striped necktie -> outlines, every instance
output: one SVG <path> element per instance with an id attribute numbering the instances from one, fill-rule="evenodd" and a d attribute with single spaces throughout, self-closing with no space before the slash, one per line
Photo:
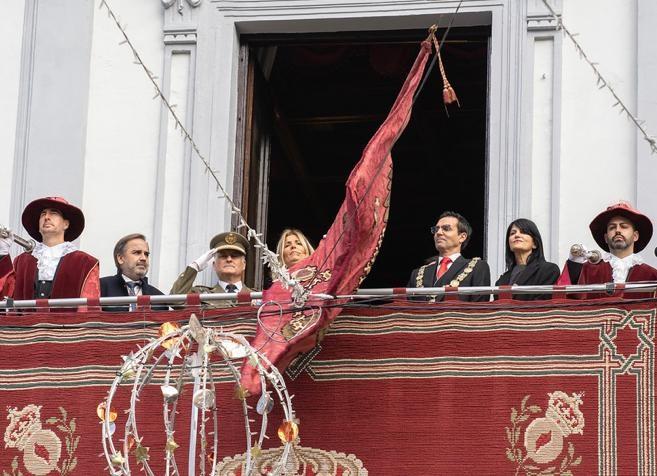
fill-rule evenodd
<path id="1" fill-rule="evenodd" d="M 125 283 L 128 291 L 129 296 L 135 296 L 137 295 L 136 290 L 136 286 L 141 286 L 141 282 L 130 281 Z M 129 306 L 129 312 L 133 312 L 137 310 L 137 307 L 136 303 L 131 303 Z"/>

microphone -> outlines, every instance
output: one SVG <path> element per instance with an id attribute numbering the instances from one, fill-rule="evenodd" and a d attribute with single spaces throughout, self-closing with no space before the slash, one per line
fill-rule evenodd
<path id="1" fill-rule="evenodd" d="M 587 259 L 591 264 L 596 264 L 600 262 L 602 258 L 602 253 L 598 250 L 588 250 L 581 244 L 573 244 L 570 249 L 570 254 L 575 257 L 579 257 Z M 657 254 L 657 249 L 655 250 L 656 254 Z"/>

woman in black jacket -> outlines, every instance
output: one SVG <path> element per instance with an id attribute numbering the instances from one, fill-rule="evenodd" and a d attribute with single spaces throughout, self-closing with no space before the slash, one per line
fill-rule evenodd
<path id="1" fill-rule="evenodd" d="M 506 233 L 506 249 L 505 256 L 507 269 L 494 284 L 499 285 L 549 285 L 555 284 L 561 272 L 557 265 L 545 260 L 541 235 L 535 223 L 528 219 L 520 218 L 512 222 L 509 226 Z M 515 294 L 512 299 L 525 300 L 534 300 L 551 299 L 551 294 Z"/>

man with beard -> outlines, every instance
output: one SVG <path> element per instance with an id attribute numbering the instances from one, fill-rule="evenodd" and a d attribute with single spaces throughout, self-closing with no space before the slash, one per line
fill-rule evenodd
<path id="1" fill-rule="evenodd" d="M 633 208 L 627 202 L 621 202 L 610 206 L 593 220 L 589 226 L 594 239 L 603 250 L 601 261 L 595 264 L 589 262 L 577 263 L 571 260 L 567 263 L 571 281 L 580 284 L 624 283 L 629 282 L 657 281 L 657 269 L 645 264 L 642 257 L 635 253 L 644 249 L 651 239 L 653 227 L 649 218 Z M 646 297 L 645 293 L 631 293 L 626 296 L 630 298 Z"/>
<path id="2" fill-rule="evenodd" d="M 116 244 L 113 253 L 117 273 L 112 276 L 107 276 L 100 279 L 101 297 L 117 297 L 147 295 L 163 295 L 161 291 L 149 283 L 147 276 L 150 264 L 150 252 L 149 245 L 144 234 L 136 233 L 122 237 Z M 104 307 L 103 310 L 113 312 L 128 311 L 132 312 L 137 309 L 136 303 L 129 306 L 116 306 Z M 168 306 L 164 305 L 151 306 L 153 310 L 169 310 Z"/>

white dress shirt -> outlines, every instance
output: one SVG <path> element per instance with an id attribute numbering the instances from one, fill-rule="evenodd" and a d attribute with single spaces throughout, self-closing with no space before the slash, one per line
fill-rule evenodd
<path id="1" fill-rule="evenodd" d="M 453 254 L 448 256 L 451 261 L 447 266 L 447 271 L 451 267 L 456 259 L 462 255 L 459 253 L 455 253 Z M 438 261 L 438 268 L 439 268 L 441 263 L 445 257 L 443 257 L 441 256 Z"/>
<path id="2" fill-rule="evenodd" d="M 237 291 L 235 292 L 241 292 L 241 290 L 243 286 L 242 282 L 240 281 L 232 283 L 224 282 L 226 281 L 219 280 L 219 285 L 225 290 L 226 290 L 228 285 L 231 284 L 235 285 L 237 287 Z"/>
<path id="3" fill-rule="evenodd" d="M 138 283 L 134 286 L 134 292 L 136 296 L 144 294 L 142 292 L 142 290 L 141 285 Z M 136 281 L 122 274 L 122 277 L 126 283 L 130 282 L 134 282 Z"/>

